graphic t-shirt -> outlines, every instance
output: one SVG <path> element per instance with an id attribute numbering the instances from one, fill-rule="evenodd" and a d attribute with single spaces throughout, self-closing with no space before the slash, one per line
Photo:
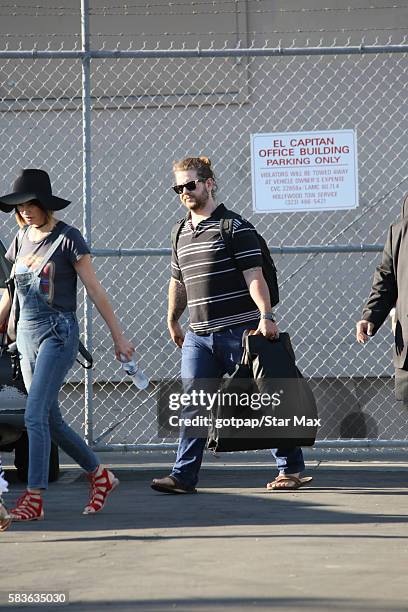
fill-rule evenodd
<path id="1" fill-rule="evenodd" d="M 83 255 L 91 253 L 79 230 L 72 227 L 42 270 L 40 277 L 40 289 L 50 306 L 61 312 L 72 312 L 76 310 L 77 280 L 77 274 L 73 266 Z M 40 266 L 45 254 L 64 228 L 69 227 L 64 222 L 58 221 L 53 231 L 40 241 L 34 241 L 30 239 L 30 229 L 24 234 L 17 260 L 15 261 L 18 250 L 18 234 L 14 239 L 5 256 L 11 262 L 16 263 L 15 274 L 37 271 Z"/>

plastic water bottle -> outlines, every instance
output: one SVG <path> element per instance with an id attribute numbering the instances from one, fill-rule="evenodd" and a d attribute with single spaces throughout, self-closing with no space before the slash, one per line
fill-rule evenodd
<path id="1" fill-rule="evenodd" d="M 127 361 L 125 356 L 121 353 L 121 358 L 122 366 L 126 373 L 132 378 L 132 382 L 135 384 L 138 389 L 142 390 L 147 388 L 149 384 L 149 380 L 134 360 Z"/>

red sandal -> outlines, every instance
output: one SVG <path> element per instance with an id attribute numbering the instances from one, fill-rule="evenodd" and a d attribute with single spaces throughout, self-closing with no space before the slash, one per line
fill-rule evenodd
<path id="1" fill-rule="evenodd" d="M 44 519 L 43 504 L 41 494 L 32 492 L 27 490 L 17 501 L 15 507 L 10 512 L 10 517 L 15 521 L 27 521 L 42 520 Z"/>
<path id="2" fill-rule="evenodd" d="M 90 483 L 90 498 L 88 504 L 84 509 L 83 514 L 93 514 L 99 512 L 104 506 L 108 496 L 119 484 L 119 481 L 112 472 L 100 466 L 95 471 L 87 475 Z"/>

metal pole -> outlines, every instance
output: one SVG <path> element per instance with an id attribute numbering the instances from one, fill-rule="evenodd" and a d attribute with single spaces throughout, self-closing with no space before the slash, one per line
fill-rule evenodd
<path id="1" fill-rule="evenodd" d="M 270 253 L 279 255 L 288 254 L 302 254 L 337 253 L 341 253 L 345 254 L 352 253 L 374 253 L 383 251 L 384 244 L 362 244 L 338 245 L 320 245 L 278 246 L 269 246 Z M 167 248 L 151 248 L 129 249 L 122 248 L 114 249 L 92 249 L 92 255 L 95 257 L 139 257 L 162 256 L 171 256 L 171 249 Z"/>
<path id="2" fill-rule="evenodd" d="M 82 58 L 82 133 L 83 155 L 83 232 L 86 241 L 91 248 L 91 200 L 92 196 L 91 189 L 91 105 L 90 72 L 89 37 L 89 0 L 81 0 L 81 32 L 82 50 L 84 54 Z M 84 416 L 85 436 L 90 447 L 93 443 L 93 373 L 91 368 L 85 371 L 85 387 Z M 92 353 L 92 304 L 89 297 L 85 294 L 84 307 L 84 326 L 85 346 Z"/>
<path id="3" fill-rule="evenodd" d="M 325 440 L 318 440 L 313 447 L 302 447 L 311 451 L 322 449 L 353 449 L 357 448 L 372 449 L 404 449 L 408 448 L 408 440 L 394 440 L 372 439 L 354 439 L 340 440 L 329 439 Z M 102 444 L 95 445 L 94 449 L 98 451 L 108 452 L 127 451 L 150 450 L 170 450 L 177 449 L 178 443 L 145 443 L 123 444 L 110 443 L 106 445 Z"/>
<path id="4" fill-rule="evenodd" d="M 71 59 L 89 57 L 103 59 L 137 58 L 141 59 L 156 58 L 182 58 L 247 57 L 318 56 L 384 54 L 403 54 L 408 52 L 408 44 L 399 45 L 371 45 L 320 47 L 301 47 L 247 48 L 203 49 L 199 47 L 191 49 L 163 49 L 145 50 L 141 49 L 125 50 L 106 50 L 80 51 L 74 51 L 62 50 L 58 51 L 44 50 L 0 50 L 0 59 L 17 59 L 28 58 L 37 59 L 62 58 Z M 89 5 L 85 0 L 81 1 L 81 5 Z M 89 17 L 86 12 L 87 23 Z"/>

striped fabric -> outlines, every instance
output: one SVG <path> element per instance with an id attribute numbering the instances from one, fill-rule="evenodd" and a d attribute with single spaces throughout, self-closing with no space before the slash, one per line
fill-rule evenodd
<path id="1" fill-rule="evenodd" d="M 190 219 L 185 222 L 179 236 L 176 253 L 172 252 L 171 271 L 173 277 L 184 282 L 186 288 L 191 329 L 198 334 L 206 334 L 251 322 L 255 323 L 259 318 L 259 312 L 249 293 L 242 271 L 255 267 L 262 266 L 262 256 L 258 240 L 253 225 L 242 219 L 234 219 L 232 241 L 235 257 L 235 263 L 229 257 L 220 233 L 220 220 L 225 216 L 226 208 L 221 203 L 209 218 L 202 221 L 193 229 Z"/>

